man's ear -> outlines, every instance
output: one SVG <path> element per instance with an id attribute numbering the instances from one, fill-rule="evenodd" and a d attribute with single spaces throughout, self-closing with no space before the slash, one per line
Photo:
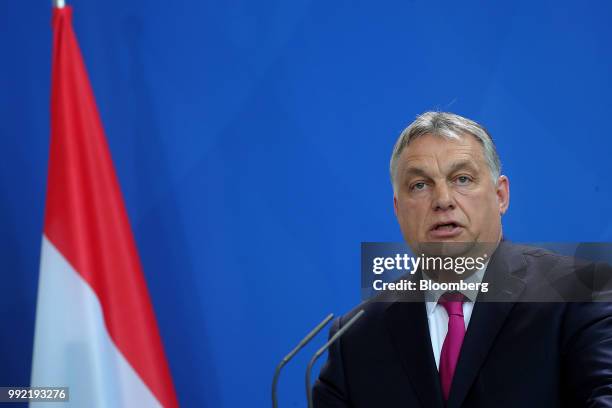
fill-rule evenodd
<path id="1" fill-rule="evenodd" d="M 509 188 L 509 179 L 505 175 L 501 175 L 498 180 L 496 188 L 496 193 L 498 198 L 500 215 L 503 215 L 507 210 L 509 206 L 510 193 Z"/>
<path id="2" fill-rule="evenodd" d="M 398 209 L 397 198 L 395 194 L 394 195 L 393 197 L 394 211 L 396 218 L 398 214 Z"/>

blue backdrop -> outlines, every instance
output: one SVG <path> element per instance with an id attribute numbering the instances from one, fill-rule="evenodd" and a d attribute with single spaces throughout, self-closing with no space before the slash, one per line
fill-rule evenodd
<path id="1" fill-rule="evenodd" d="M 511 205 L 504 222 L 506 236 L 517 241 L 612 241 L 611 131 L 612 97 L 612 7 L 610 2 L 515 1 L 511 3 L 406 1 L 240 1 L 74 0 L 74 24 L 89 71 L 141 257 L 180 402 L 187 407 L 263 407 L 269 405 L 269 384 L 275 363 L 327 312 L 344 313 L 359 301 L 359 250 L 361 241 L 396 241 L 402 239 L 394 218 L 387 166 L 392 146 L 399 132 L 420 112 L 431 109 L 450 110 L 482 122 L 494 136 L 511 186 Z M 27 385 L 29 380 L 48 155 L 51 33 L 51 1 L 12 1 L 0 1 L 0 257 L 1 261 L 0 312 L 4 326 L 0 338 L 0 385 Z M 280 382 L 281 406 L 304 407 L 303 372 L 313 345 L 289 366 Z"/>

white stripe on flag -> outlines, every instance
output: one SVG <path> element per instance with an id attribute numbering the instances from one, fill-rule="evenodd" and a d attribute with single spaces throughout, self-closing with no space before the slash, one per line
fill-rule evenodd
<path id="1" fill-rule="evenodd" d="M 70 403 L 52 403 L 54 407 L 130 408 L 139 407 L 160 407 L 161 405 L 114 344 L 105 325 L 100 302 L 91 288 L 74 269 L 51 242 L 43 235 L 38 296 L 31 386 L 69 386 Z M 49 408 L 49 403 L 31 403 L 30 408 Z"/>

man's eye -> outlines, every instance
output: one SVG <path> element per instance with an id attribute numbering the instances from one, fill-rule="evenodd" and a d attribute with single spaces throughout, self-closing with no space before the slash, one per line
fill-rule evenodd
<path id="1" fill-rule="evenodd" d="M 456 178 L 456 180 L 457 184 L 462 185 L 466 185 L 470 183 L 471 182 L 471 178 L 467 176 L 460 176 Z"/>
<path id="2" fill-rule="evenodd" d="M 417 182 L 411 186 L 411 190 L 416 191 L 422 190 L 425 188 L 426 184 L 423 182 Z"/>

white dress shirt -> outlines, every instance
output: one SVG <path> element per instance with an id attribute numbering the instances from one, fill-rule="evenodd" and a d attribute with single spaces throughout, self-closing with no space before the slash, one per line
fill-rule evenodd
<path id="1" fill-rule="evenodd" d="M 438 304 L 438 299 L 446 292 L 439 290 L 437 291 L 431 290 L 425 292 L 427 317 L 431 342 L 436 366 L 439 370 L 439 364 L 442 347 L 448 330 L 448 315 L 444 307 Z M 479 291 L 475 290 L 466 290 L 461 292 L 468 300 L 463 303 L 462 307 L 466 331 L 470 320 L 476 299 Z M 481 283 L 487 266 L 487 265 L 463 280 L 467 283 Z M 423 273 L 423 279 L 431 279 L 424 271 Z"/>

